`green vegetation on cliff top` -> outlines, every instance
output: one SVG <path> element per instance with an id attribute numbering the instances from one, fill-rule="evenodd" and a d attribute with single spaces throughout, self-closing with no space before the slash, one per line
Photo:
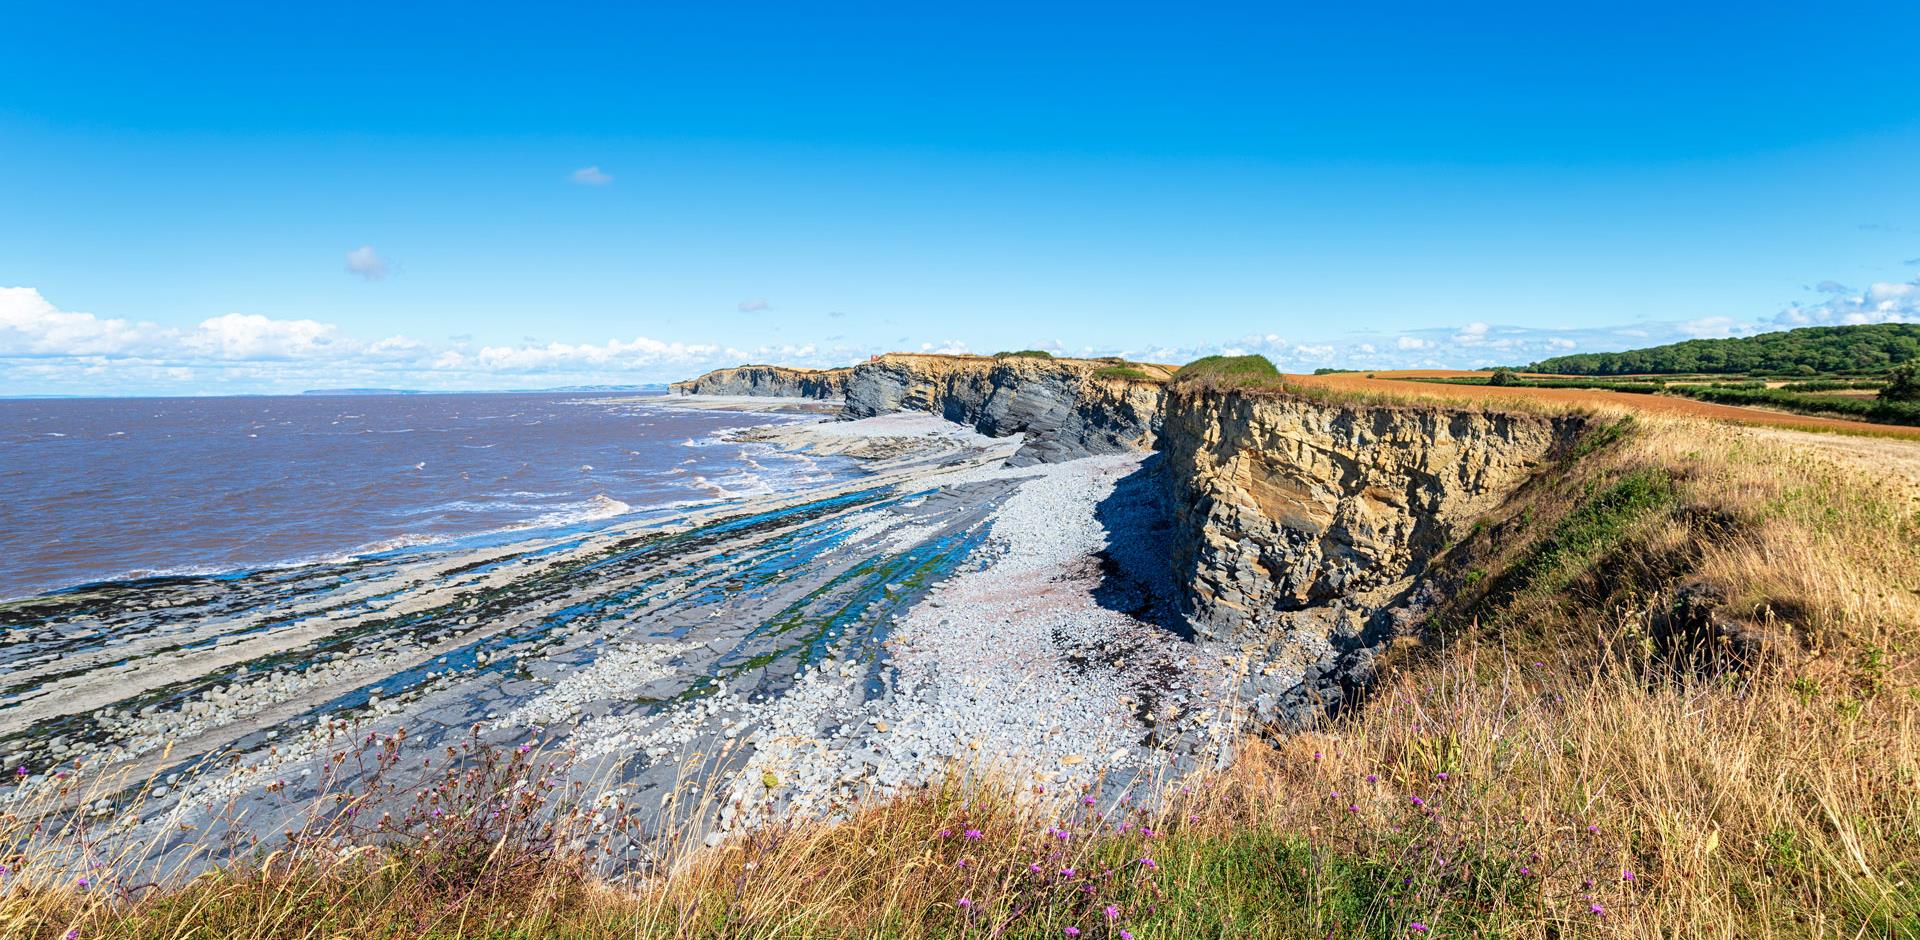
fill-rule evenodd
<path id="1" fill-rule="evenodd" d="M 1281 375 L 1272 362 L 1261 354 L 1236 356 L 1207 356 L 1189 363 L 1179 369 L 1172 378 L 1174 383 L 1200 383 L 1219 388 L 1250 388 L 1278 385 Z"/>

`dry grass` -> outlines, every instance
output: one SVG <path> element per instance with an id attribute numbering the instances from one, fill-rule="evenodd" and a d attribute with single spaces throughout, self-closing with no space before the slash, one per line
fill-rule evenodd
<path id="1" fill-rule="evenodd" d="M 991 781 L 942 787 L 875 804 L 836 824 L 794 823 L 712 851 L 669 847 L 676 864 L 663 874 L 616 887 L 586 875 L 566 846 L 491 850 L 463 867 L 407 838 L 380 850 L 308 844 L 163 890 L 128 890 L 108 872 L 87 890 L 34 873 L 47 839 L 15 828 L 0 921 L 6 935 L 164 938 L 506 937 L 1064 937 L 1144 937 L 1431 936 L 1920 937 L 1920 482 L 1912 449 L 1858 451 L 1845 439 L 1642 419 L 1612 445 L 1582 454 L 1523 492 L 1445 558 L 1440 574 L 1460 586 L 1426 642 L 1396 654 L 1368 704 L 1315 730 L 1247 744 L 1231 767 L 1187 781 L 1152 807 L 1104 816 Z M 1714 591 L 1721 620 L 1765 640 L 1732 656 L 1722 635 L 1691 637 L 1671 629 L 1675 597 L 1685 586 Z"/>

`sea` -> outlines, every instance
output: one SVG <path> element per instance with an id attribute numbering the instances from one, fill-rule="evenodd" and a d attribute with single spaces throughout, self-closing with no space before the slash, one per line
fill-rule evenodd
<path id="1" fill-rule="evenodd" d="M 740 428 L 823 418 L 676 407 L 667 397 L 577 393 L 424 394 L 0 400 L 0 600 L 104 582 L 162 575 L 235 573 L 569 528 L 589 528 L 712 502 L 777 495 L 860 475 L 852 460 L 793 452 L 732 437 Z"/>

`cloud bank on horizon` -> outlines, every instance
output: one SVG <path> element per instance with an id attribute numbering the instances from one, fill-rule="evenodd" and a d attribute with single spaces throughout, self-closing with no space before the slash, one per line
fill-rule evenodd
<path id="1" fill-rule="evenodd" d="M 230 311 L 184 327 L 63 309 L 31 287 L 0 287 L 0 394 L 197 394 L 287 392 L 315 388 L 371 386 L 463 390 L 658 383 L 749 361 L 820 367 L 847 365 L 886 351 L 992 352 L 999 348 L 1042 348 L 1061 355 L 1110 355 L 1177 364 L 1210 354 L 1264 354 L 1288 372 L 1330 367 L 1374 369 L 1474 367 L 1524 363 L 1566 353 L 1612 351 L 1697 338 L 1736 336 L 1806 326 L 1920 321 L 1920 279 L 1908 282 L 1876 282 L 1859 289 L 1829 281 L 1816 285 L 1817 300 L 1790 303 L 1771 315 L 1749 319 L 1715 316 L 1688 321 L 1561 329 L 1478 323 L 1389 333 L 1290 338 L 1273 332 L 1179 346 L 1122 349 L 1046 340 L 1002 343 L 992 349 L 972 347 L 963 339 L 905 339 L 894 347 L 849 344 L 842 339 L 752 346 L 665 341 L 641 335 L 589 343 L 527 341 L 516 345 L 477 345 L 463 337 L 435 343 L 404 335 L 348 336 L 337 324 Z M 368 247 L 348 253 L 349 271 L 371 279 L 386 276 L 386 263 Z M 742 312 L 769 309 L 765 299 L 739 303 Z"/>

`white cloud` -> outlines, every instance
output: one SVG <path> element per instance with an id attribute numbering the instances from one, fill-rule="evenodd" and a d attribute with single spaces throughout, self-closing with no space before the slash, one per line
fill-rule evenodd
<path id="1" fill-rule="evenodd" d="M 123 354 L 142 348 L 155 340 L 159 327 L 120 319 L 102 319 L 90 313 L 60 311 L 32 287 L 0 288 L 0 356 L 70 356 Z"/>
<path id="2" fill-rule="evenodd" d="M 489 371 L 519 373 L 550 371 L 566 367 L 587 368 L 623 367 L 627 368 L 703 360 L 720 351 L 720 347 L 712 345 L 691 345 L 639 336 L 630 341 L 612 340 L 602 344 L 575 344 L 555 343 L 514 347 L 502 346 L 484 347 L 468 360 L 472 366 Z"/>
<path id="3" fill-rule="evenodd" d="M 218 358 L 242 360 L 315 358 L 336 350 L 334 343 L 335 326 L 311 320 L 276 320 L 257 314 L 230 313 L 202 321 L 196 332 L 186 337 L 186 345 Z"/>
<path id="4" fill-rule="evenodd" d="M 770 308 L 770 304 L 765 298 L 757 298 L 740 301 L 737 305 L 737 309 L 741 312 L 757 312 L 766 310 Z"/>
<path id="5" fill-rule="evenodd" d="M 1691 338 L 1717 338 L 1731 336 L 1750 331 L 1749 327 L 1736 322 L 1733 318 L 1724 316 L 1711 316 L 1688 321 L 1679 325 L 1679 331 Z"/>
<path id="6" fill-rule="evenodd" d="M 1416 337 L 1403 335 L 1397 338 L 1396 346 L 1399 350 L 1408 351 L 1428 349 L 1434 346 L 1433 341 Z"/>
<path id="7" fill-rule="evenodd" d="M 569 179 L 576 184 L 590 186 L 603 186 L 609 184 L 613 181 L 613 176 L 603 171 L 596 164 L 577 169 L 570 174 Z"/>
<path id="8" fill-rule="evenodd" d="M 1488 324 L 1481 322 L 1474 322 L 1461 327 L 1453 338 L 1458 345 L 1471 346 L 1483 343 L 1490 328 Z"/>
<path id="9" fill-rule="evenodd" d="M 364 245 L 358 248 L 348 251 L 345 256 L 345 266 L 347 271 L 370 281 L 385 279 L 389 272 L 388 262 L 379 256 L 372 245 Z"/>

